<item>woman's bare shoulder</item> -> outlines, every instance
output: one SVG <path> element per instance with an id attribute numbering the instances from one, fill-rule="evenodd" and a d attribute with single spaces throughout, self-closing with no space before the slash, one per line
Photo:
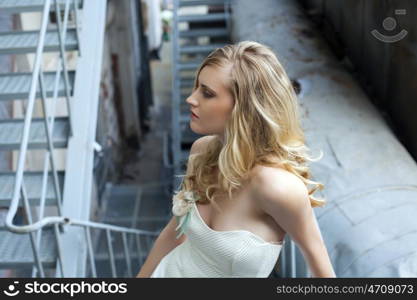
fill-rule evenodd
<path id="1" fill-rule="evenodd" d="M 304 182 L 298 177 L 294 174 L 281 167 L 276 166 L 272 167 L 268 166 L 258 165 L 252 170 L 251 177 L 251 185 L 255 193 L 259 194 L 259 196 L 272 194 L 277 196 L 280 195 L 284 197 L 289 193 L 294 192 L 294 189 L 302 190 L 306 189 Z"/>
<path id="2" fill-rule="evenodd" d="M 273 177 L 281 176 L 279 177 L 288 177 L 292 175 L 295 176 L 295 175 L 288 171 L 282 166 L 278 164 L 274 166 L 269 166 L 258 164 L 252 168 L 251 173 L 251 178 L 255 179 L 256 180 L 268 179 L 272 176 Z"/>
<path id="3" fill-rule="evenodd" d="M 251 191 L 257 207 L 259 210 L 274 218 L 281 227 L 284 227 L 279 220 L 283 220 L 289 216 L 294 216 L 305 213 L 310 207 L 310 202 L 307 188 L 303 181 L 294 174 L 284 169 L 272 167 L 260 167 L 251 185 Z"/>

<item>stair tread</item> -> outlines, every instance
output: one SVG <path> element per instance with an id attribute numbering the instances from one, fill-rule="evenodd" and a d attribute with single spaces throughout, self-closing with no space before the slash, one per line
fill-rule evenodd
<path id="1" fill-rule="evenodd" d="M 179 2 L 179 6 L 181 7 L 190 6 L 195 6 L 208 5 L 212 6 L 219 5 L 223 5 L 228 2 L 230 1 L 228 0 L 183 0 Z"/>
<path id="2" fill-rule="evenodd" d="M 178 18 L 178 22 L 210 22 L 226 20 L 230 15 L 225 13 L 210 13 L 208 14 L 195 14 L 179 15 Z"/>
<path id="3" fill-rule="evenodd" d="M 24 126 L 24 119 L 13 119 L 9 120 L 0 120 L 0 150 L 15 150 L 20 149 L 20 145 Z M 32 120 L 30 131 L 28 149 L 47 149 L 47 142 L 46 131 L 43 119 L 37 118 Z M 59 117 L 55 118 L 53 130 L 53 144 L 55 148 L 62 148 L 67 146 L 69 131 L 69 121 L 68 117 Z"/>
<path id="4" fill-rule="evenodd" d="M 181 77 L 180 82 L 180 87 L 183 88 L 192 88 L 194 85 L 194 79 L 182 79 Z"/>
<path id="5" fill-rule="evenodd" d="M 189 53 L 206 52 L 210 52 L 218 48 L 220 48 L 227 44 L 224 43 L 220 43 L 222 44 L 217 44 L 199 45 L 184 45 L 180 47 L 180 52 L 183 53 Z"/>
<path id="6" fill-rule="evenodd" d="M 0 100 L 5 100 L 24 99 L 26 100 L 29 94 L 30 86 L 32 78 L 32 73 L 2 73 L 0 76 Z M 55 76 L 56 72 L 44 72 L 44 77 L 47 97 L 51 97 L 53 94 L 53 90 L 55 82 Z M 62 96 L 65 95 L 65 90 L 64 77 L 61 73 L 60 80 L 58 90 L 58 96 Z M 69 79 L 69 83 L 70 95 L 73 86 L 75 75 L 75 71 L 68 71 Z M 39 83 L 36 94 L 37 98 L 41 97 L 40 92 Z"/>
<path id="7" fill-rule="evenodd" d="M 39 36 L 39 31 L 13 31 L 11 32 L 4 32 L 0 33 L 0 54 L 19 54 L 35 52 L 37 47 Z M 44 51 L 60 51 L 59 40 L 59 36 L 57 30 L 49 30 L 45 36 L 45 40 Z M 68 29 L 66 36 L 65 51 L 77 50 L 78 48 L 76 29 Z"/>
<path id="8" fill-rule="evenodd" d="M 196 69 L 200 66 L 201 62 L 202 61 L 197 61 L 199 62 L 188 62 L 178 63 L 177 65 L 179 70 L 192 70 Z"/>
<path id="9" fill-rule="evenodd" d="M 18 234 L 5 230 L 0 230 L 0 253 L 0 268 L 11 267 L 15 268 L 16 266 L 31 265 L 35 262 L 29 234 Z M 44 267 L 54 267 L 57 255 L 56 239 L 52 228 L 42 229 L 42 237 L 39 252 L 40 259 Z"/>
<path id="10" fill-rule="evenodd" d="M 229 36 L 229 31 L 225 28 L 212 28 L 208 29 L 201 29 L 183 30 L 179 31 L 179 37 L 194 37 L 209 36 L 214 37 L 225 36 Z"/>
<path id="11" fill-rule="evenodd" d="M 29 201 L 34 205 L 38 203 L 41 196 L 42 190 L 42 183 L 43 173 L 36 171 L 25 171 L 23 178 L 24 182 Z M 0 206 L 8 206 L 10 202 L 13 195 L 14 184 L 15 180 L 15 172 L 0 172 Z M 49 205 L 55 205 L 56 201 L 55 190 L 54 190 L 52 173 L 50 172 L 48 175 L 48 179 L 46 197 L 46 203 Z M 65 174 L 63 171 L 58 171 L 58 179 L 62 188 Z M 20 205 L 24 201 L 20 200 Z"/>
<path id="12" fill-rule="evenodd" d="M 43 9 L 44 4 L 44 0 L 0 0 L 0 11 L 16 13 L 23 12 L 35 12 L 42 11 Z M 58 0 L 58 3 L 61 5 L 65 4 L 65 0 Z M 51 10 L 53 11 L 55 7 L 55 5 L 53 1 L 52 0 Z M 81 0 L 80 3 L 81 5 Z"/>

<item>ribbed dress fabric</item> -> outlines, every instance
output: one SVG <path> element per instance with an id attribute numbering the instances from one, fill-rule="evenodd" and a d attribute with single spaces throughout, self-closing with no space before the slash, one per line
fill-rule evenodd
<path id="1" fill-rule="evenodd" d="M 151 275 L 150 278 L 223 278 L 244 277 L 253 278 L 258 277 L 265 278 L 269 276 L 278 259 L 279 255 L 284 243 L 273 243 L 264 241 L 262 238 L 249 231 L 244 230 L 218 231 L 212 230 L 204 221 L 198 211 L 197 205 L 194 202 L 190 211 L 190 219 L 184 231 L 187 237 L 185 241 L 173 249 L 166 255 L 161 260 Z"/>

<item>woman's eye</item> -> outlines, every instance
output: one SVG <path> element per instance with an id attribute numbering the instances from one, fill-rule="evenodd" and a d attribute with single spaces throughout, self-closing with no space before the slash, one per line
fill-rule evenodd
<path id="1" fill-rule="evenodd" d="M 209 98 L 213 97 L 210 93 L 204 92 L 203 91 L 203 95 L 207 98 Z"/>

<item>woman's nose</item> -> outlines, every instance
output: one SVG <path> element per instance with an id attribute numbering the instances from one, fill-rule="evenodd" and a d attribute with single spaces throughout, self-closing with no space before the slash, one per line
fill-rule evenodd
<path id="1" fill-rule="evenodd" d="M 191 105 L 195 105 L 194 106 L 198 104 L 196 100 L 195 101 L 194 93 L 191 93 L 191 95 L 187 97 L 186 102 Z"/>

